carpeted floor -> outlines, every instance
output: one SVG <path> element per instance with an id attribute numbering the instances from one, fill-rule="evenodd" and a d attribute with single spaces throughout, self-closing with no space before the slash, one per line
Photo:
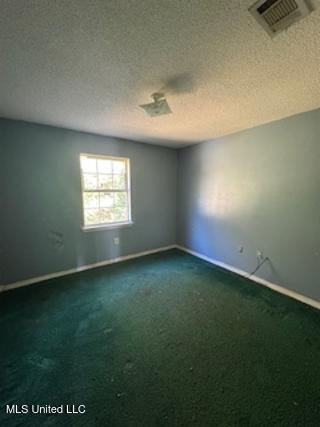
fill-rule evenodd
<path id="1" fill-rule="evenodd" d="M 105 426 L 116 427 L 205 426 L 320 426 L 320 313 L 308 307 L 184 253 L 175 250 L 77 274 L 1 294 L 1 403 L 0 426 Z M 5 415 L 5 403 L 55 405 L 86 404 L 85 415 Z"/>

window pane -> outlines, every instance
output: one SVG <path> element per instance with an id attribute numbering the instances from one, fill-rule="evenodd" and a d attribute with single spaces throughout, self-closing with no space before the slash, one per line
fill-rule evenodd
<path id="1" fill-rule="evenodd" d="M 97 192 L 84 192 L 83 195 L 84 208 L 98 208 L 99 206 L 99 193 Z"/>
<path id="2" fill-rule="evenodd" d="M 85 209 L 84 212 L 84 221 L 85 225 L 92 225 L 99 224 L 100 222 L 100 220 L 99 209 Z"/>
<path id="3" fill-rule="evenodd" d="M 103 208 L 101 209 L 100 210 L 100 223 L 104 223 L 113 222 L 114 218 L 113 217 L 113 212 L 112 208 Z"/>
<path id="4" fill-rule="evenodd" d="M 113 193 L 109 193 L 101 192 L 100 195 L 100 207 L 103 208 L 108 208 L 113 207 L 114 199 Z"/>
<path id="5" fill-rule="evenodd" d="M 84 221 L 84 226 L 92 226 L 125 222 L 129 220 L 129 200 L 130 194 L 127 190 L 127 182 L 128 176 L 127 163 L 127 159 L 115 159 L 111 157 L 102 157 L 83 154 L 84 155 L 80 155 L 82 182 Z"/>
<path id="6" fill-rule="evenodd" d="M 101 173 L 111 174 L 112 172 L 112 161 L 110 160 L 98 159 L 98 172 Z"/>
<path id="7" fill-rule="evenodd" d="M 94 158 L 89 158 L 85 156 L 81 156 L 81 167 L 83 171 L 84 172 L 95 173 L 96 171 L 96 159 Z"/>
<path id="8" fill-rule="evenodd" d="M 125 177 L 124 175 L 114 175 L 113 178 L 113 189 L 125 190 L 124 189 L 126 188 Z"/>
<path id="9" fill-rule="evenodd" d="M 123 161 L 119 161 L 115 160 L 112 162 L 113 166 L 113 173 L 116 174 L 125 174 L 125 162 Z"/>
<path id="10" fill-rule="evenodd" d="M 114 214 L 114 221 L 128 221 L 127 210 L 124 206 L 124 208 L 114 208 L 113 212 Z"/>
<path id="11" fill-rule="evenodd" d="M 89 190 L 94 189 L 92 190 L 98 189 L 97 180 L 97 175 L 95 174 L 83 174 L 84 185 L 84 189 L 87 190 Z"/>
<path id="12" fill-rule="evenodd" d="M 117 208 L 122 207 L 126 207 L 127 205 L 127 193 L 125 192 L 120 192 L 118 193 L 114 193 L 114 206 Z"/>
<path id="13" fill-rule="evenodd" d="M 109 174 L 99 174 L 99 188 L 102 189 L 109 189 L 109 190 L 113 188 L 113 176 Z"/>

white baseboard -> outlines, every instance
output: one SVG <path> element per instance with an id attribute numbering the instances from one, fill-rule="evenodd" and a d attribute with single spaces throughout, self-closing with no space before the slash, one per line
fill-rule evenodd
<path id="1" fill-rule="evenodd" d="M 120 262 L 160 252 L 176 248 L 176 245 L 171 245 L 162 247 L 137 253 L 119 257 L 95 263 L 91 264 L 84 265 L 71 269 L 49 274 L 28 279 L 8 284 L 0 285 L 0 292 L 6 291 L 21 287 L 26 286 L 51 279 L 87 270 Z"/>
<path id="2" fill-rule="evenodd" d="M 300 294 L 254 275 L 248 278 L 249 273 L 242 270 L 206 256 L 182 246 L 178 245 L 171 245 L 162 247 L 137 253 L 119 257 L 91 264 L 84 265 L 71 269 L 45 275 L 11 283 L 2 285 L 0 285 L 0 292 L 6 291 L 17 288 L 37 283 L 87 270 L 112 264 L 164 251 L 176 248 L 202 259 L 210 263 L 247 278 L 253 281 L 269 288 L 277 292 L 311 306 L 317 309 L 320 309 L 320 302 L 309 297 Z"/>
<path id="3" fill-rule="evenodd" d="M 254 275 L 248 277 L 249 273 L 237 268 L 231 266 L 227 264 L 211 258 L 189 249 L 180 245 L 176 245 L 177 248 L 181 250 L 204 260 L 210 263 L 245 277 L 253 281 L 269 288 L 277 292 L 299 301 L 303 303 L 311 306 L 317 309 L 320 309 L 320 301 L 315 300 L 311 298 L 300 294 L 296 292 L 283 287 L 277 284 L 273 283 Z"/>

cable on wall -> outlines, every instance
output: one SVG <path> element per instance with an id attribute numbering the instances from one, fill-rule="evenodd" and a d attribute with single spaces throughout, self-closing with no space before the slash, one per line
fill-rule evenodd
<path id="1" fill-rule="evenodd" d="M 247 277 L 249 278 L 257 272 L 266 261 L 270 261 L 271 262 L 270 258 L 269 257 L 265 257 L 259 262 L 258 263 L 258 264 L 254 271 L 251 272 Z"/>

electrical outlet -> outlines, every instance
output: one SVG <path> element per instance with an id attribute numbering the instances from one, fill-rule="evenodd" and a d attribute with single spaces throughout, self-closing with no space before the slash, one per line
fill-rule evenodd
<path id="1" fill-rule="evenodd" d="M 114 237 L 113 240 L 114 245 L 119 245 L 120 243 L 120 238 L 118 237 Z"/>
<path id="2" fill-rule="evenodd" d="M 259 261 L 263 259 L 263 255 L 262 251 L 258 250 L 256 254 L 257 260 Z"/>

